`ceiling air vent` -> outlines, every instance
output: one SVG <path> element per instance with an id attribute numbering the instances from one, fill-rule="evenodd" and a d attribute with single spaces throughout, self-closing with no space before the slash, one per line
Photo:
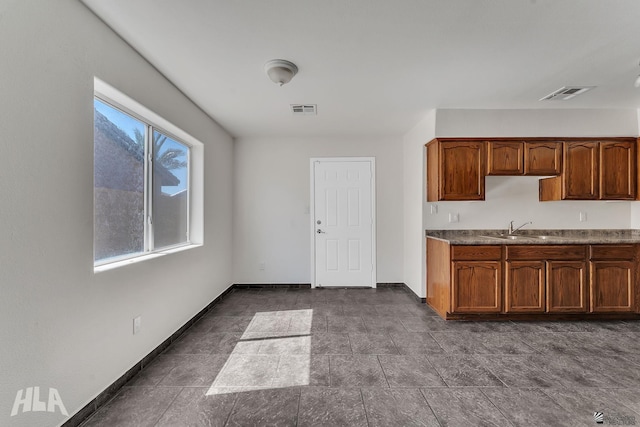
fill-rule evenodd
<path id="1" fill-rule="evenodd" d="M 544 97 L 540 99 L 540 101 L 559 100 L 561 101 L 568 100 L 586 92 L 587 91 L 592 89 L 596 86 L 567 86 L 559 89 Z"/>
<path id="2" fill-rule="evenodd" d="M 300 116 L 317 115 L 317 104 L 291 104 L 291 111 L 294 116 Z"/>

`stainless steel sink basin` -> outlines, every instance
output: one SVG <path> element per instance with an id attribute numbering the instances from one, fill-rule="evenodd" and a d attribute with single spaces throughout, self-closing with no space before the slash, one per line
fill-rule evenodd
<path id="1" fill-rule="evenodd" d="M 505 240 L 525 240 L 533 238 L 533 236 L 510 235 L 509 235 L 483 235 L 479 237 L 488 238 L 489 238 Z"/>
<path id="2" fill-rule="evenodd" d="M 494 235 L 482 235 L 479 237 L 496 239 L 503 240 L 552 240 L 556 238 L 556 236 L 540 235 L 515 235 L 498 234 Z"/>

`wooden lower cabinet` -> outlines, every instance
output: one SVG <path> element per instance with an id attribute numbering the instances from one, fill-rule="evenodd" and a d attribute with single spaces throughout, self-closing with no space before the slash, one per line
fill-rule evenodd
<path id="1" fill-rule="evenodd" d="M 454 261 L 452 268 L 452 313 L 499 313 L 502 309 L 502 286 L 501 261 Z"/>
<path id="2" fill-rule="evenodd" d="M 619 261 L 590 261 L 590 312 L 633 312 L 635 303 L 635 267 L 634 262 L 618 260 Z"/>
<path id="3" fill-rule="evenodd" d="M 427 303 L 446 319 L 493 318 L 503 316 L 514 319 L 544 318 L 547 314 L 559 318 L 586 318 L 611 317 L 637 318 L 640 311 L 640 295 L 637 281 L 640 277 L 640 245 L 626 244 L 562 245 L 452 245 L 442 240 L 427 238 Z"/>
<path id="4" fill-rule="evenodd" d="M 506 261 L 505 266 L 505 312 L 510 313 L 540 313 L 545 311 L 545 263 L 542 261 Z"/>
<path id="5" fill-rule="evenodd" d="M 547 261 L 547 272 L 546 289 L 547 293 L 546 304 L 547 312 L 554 313 L 586 313 L 588 293 L 587 288 L 587 270 L 585 261 Z"/>

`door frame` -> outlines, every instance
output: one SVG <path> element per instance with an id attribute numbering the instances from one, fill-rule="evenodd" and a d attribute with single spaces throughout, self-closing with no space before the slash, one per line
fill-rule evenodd
<path id="1" fill-rule="evenodd" d="M 315 174 L 314 163 L 319 161 L 334 162 L 346 162 L 363 161 L 370 162 L 371 168 L 371 213 L 372 217 L 371 230 L 371 251 L 372 257 L 371 261 L 372 265 L 371 287 L 376 289 L 377 280 L 377 276 L 376 225 L 376 180 L 375 157 L 312 157 L 310 160 L 310 207 L 309 211 L 310 215 L 311 257 L 310 268 L 311 266 L 311 289 L 316 287 L 316 245 L 315 202 Z"/>

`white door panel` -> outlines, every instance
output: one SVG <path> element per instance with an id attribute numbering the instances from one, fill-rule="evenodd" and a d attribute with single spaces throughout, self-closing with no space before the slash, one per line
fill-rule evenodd
<path id="1" fill-rule="evenodd" d="M 314 245 L 315 258 L 314 262 L 315 278 L 314 283 L 318 286 L 375 286 L 374 262 L 373 183 L 373 165 L 371 160 L 336 161 L 328 160 L 317 160 L 312 163 L 313 167 Z"/>

